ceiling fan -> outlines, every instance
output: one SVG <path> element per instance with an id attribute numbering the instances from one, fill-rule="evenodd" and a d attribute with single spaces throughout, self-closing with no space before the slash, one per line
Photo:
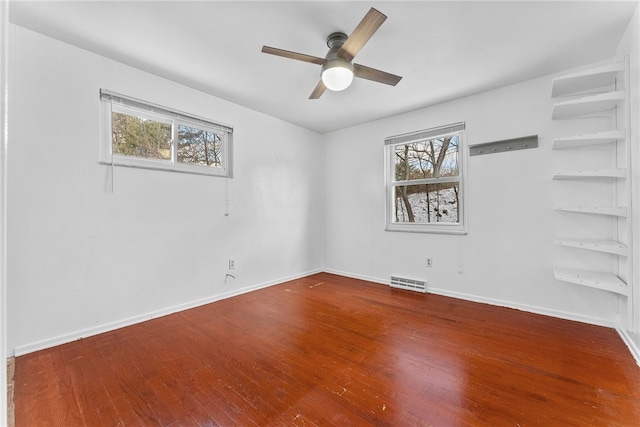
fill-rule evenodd
<path id="1" fill-rule="evenodd" d="M 318 99 L 327 89 L 338 91 L 346 89 L 351 83 L 354 76 L 365 79 L 394 86 L 400 81 L 402 77 L 365 66 L 351 62 L 356 55 L 373 35 L 387 18 L 386 16 L 374 8 L 371 8 L 354 30 L 350 36 L 340 32 L 334 32 L 327 37 L 327 45 L 330 49 L 327 55 L 323 58 L 266 46 L 261 49 L 265 53 L 315 64 L 322 66 L 320 80 L 308 99 Z"/>

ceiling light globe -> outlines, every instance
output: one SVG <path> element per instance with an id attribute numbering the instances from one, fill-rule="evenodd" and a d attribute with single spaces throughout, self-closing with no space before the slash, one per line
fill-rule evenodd
<path id="1" fill-rule="evenodd" d="M 325 63 L 322 68 L 321 77 L 323 82 L 327 88 L 333 91 L 340 91 L 346 89 L 350 85 L 353 80 L 354 75 L 353 70 L 353 65 L 349 62 L 342 59 L 336 59 Z"/>

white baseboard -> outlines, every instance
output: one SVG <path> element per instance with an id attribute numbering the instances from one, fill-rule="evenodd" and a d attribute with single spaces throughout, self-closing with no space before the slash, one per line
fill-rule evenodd
<path id="1" fill-rule="evenodd" d="M 354 278 L 384 285 L 389 285 L 389 279 L 380 278 L 331 269 L 318 269 L 303 273 L 246 287 L 241 289 L 211 296 L 179 305 L 173 306 L 89 328 L 16 347 L 14 351 L 15 356 L 19 356 L 114 330 L 178 312 L 204 305 L 221 300 L 318 273 L 323 272 Z M 598 318 L 522 304 L 436 288 L 428 287 L 428 293 L 476 302 L 516 309 L 528 312 L 585 323 L 614 328 L 616 329 L 640 366 L 640 344 L 635 342 L 627 332 L 616 327 L 612 322 Z"/>
<path id="2" fill-rule="evenodd" d="M 318 269 L 299 274 L 245 287 L 244 288 L 211 296 L 197 300 L 130 317 L 98 326 L 81 330 L 16 347 L 14 351 L 15 356 L 21 356 L 29 353 L 67 343 L 114 330 L 171 314 L 200 306 L 253 291 L 318 273 L 324 270 Z"/>
<path id="3" fill-rule="evenodd" d="M 617 327 L 617 331 L 623 341 L 629 349 L 639 367 L 640 365 L 640 336 L 637 336 L 634 340 L 634 338 L 628 331 L 618 328 Z"/>
<path id="4" fill-rule="evenodd" d="M 426 292 L 430 293 L 454 298 L 504 307 L 511 308 L 542 315 L 606 327 L 615 329 L 629 350 L 638 365 L 640 366 L 640 336 L 634 337 L 627 331 L 621 328 L 610 320 L 568 312 L 555 310 L 484 297 L 435 288 L 428 287 Z M 326 272 L 339 275 L 368 281 L 385 285 L 389 285 L 389 279 L 384 279 L 341 271 L 336 270 L 326 269 Z"/>
<path id="5" fill-rule="evenodd" d="M 615 322 L 605 319 L 568 312 L 556 310 L 508 301 L 484 297 L 434 288 L 428 288 L 427 292 L 439 295 L 497 306 L 515 309 L 522 311 L 573 321 L 611 328 L 615 328 Z"/>
<path id="6" fill-rule="evenodd" d="M 338 270 L 330 269 L 325 269 L 324 272 L 337 275 L 358 279 L 385 285 L 389 285 L 390 277 L 385 279 L 381 279 L 376 277 L 357 274 Z"/>
<path id="7" fill-rule="evenodd" d="M 427 293 L 450 297 L 475 302 L 514 309 L 558 318 L 612 328 L 616 327 L 615 323 L 609 320 L 562 311 L 555 310 L 512 302 L 452 291 L 427 286 Z M 368 281 L 385 285 L 389 285 L 390 278 L 380 278 L 351 273 L 337 270 L 325 269 L 326 272 L 339 275 Z"/>

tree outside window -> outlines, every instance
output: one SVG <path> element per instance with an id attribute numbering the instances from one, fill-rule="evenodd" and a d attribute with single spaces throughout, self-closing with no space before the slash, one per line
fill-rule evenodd
<path id="1" fill-rule="evenodd" d="M 462 176 L 461 171 L 461 155 L 462 131 L 459 130 L 431 137 L 421 138 L 398 137 L 403 142 L 392 144 L 387 143 L 387 155 L 389 171 L 387 175 L 388 200 L 387 215 L 387 228 L 395 230 L 422 231 L 438 231 L 437 225 L 463 226 L 461 191 Z M 425 130 L 417 134 L 424 137 Z M 447 227 L 441 227 L 439 231 L 446 231 Z M 420 227 L 423 225 L 431 225 L 431 227 Z"/>
<path id="2" fill-rule="evenodd" d="M 113 166 L 124 166 L 166 171 L 227 177 L 232 177 L 232 127 L 153 104 L 101 89 L 100 94 L 101 130 L 99 162 Z"/>

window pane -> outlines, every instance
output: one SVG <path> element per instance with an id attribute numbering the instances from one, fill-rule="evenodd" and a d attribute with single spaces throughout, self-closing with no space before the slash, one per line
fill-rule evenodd
<path id="1" fill-rule="evenodd" d="M 405 144 L 396 145 L 394 148 L 395 168 L 394 166 L 395 173 L 394 180 L 396 181 L 458 176 L 458 153 L 459 139 L 458 135 L 449 135 L 438 139 L 426 140 Z"/>
<path id="2" fill-rule="evenodd" d="M 163 123 L 117 112 L 112 112 L 112 140 L 113 154 L 151 159 L 171 160 L 171 125 L 167 123 Z"/>
<path id="3" fill-rule="evenodd" d="M 393 222 L 400 223 L 406 222 L 423 223 L 459 223 L 459 182 L 451 182 L 449 183 L 422 185 L 395 186 L 394 191 Z"/>
<path id="4" fill-rule="evenodd" d="M 178 162 L 182 163 L 202 165 L 213 167 L 222 167 L 222 136 L 217 133 L 183 125 L 178 125 Z"/>

